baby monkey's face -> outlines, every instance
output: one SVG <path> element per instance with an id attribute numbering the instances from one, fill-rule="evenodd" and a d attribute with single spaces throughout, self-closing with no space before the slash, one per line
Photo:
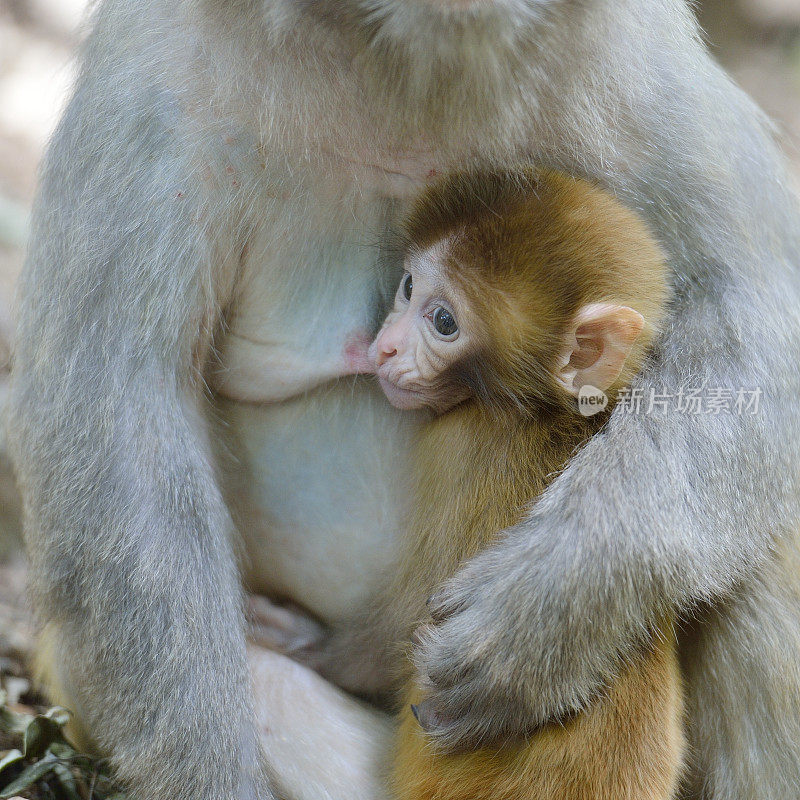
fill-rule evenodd
<path id="1" fill-rule="evenodd" d="M 394 306 L 368 351 L 384 393 L 395 407 L 403 409 L 428 408 L 440 414 L 470 396 L 470 392 L 458 379 L 458 364 L 474 347 L 476 322 L 465 299 L 451 281 L 447 281 L 441 267 L 441 254 L 436 246 L 425 252 L 411 255 L 406 259 L 406 271 L 397 290 Z"/>
<path id="2" fill-rule="evenodd" d="M 459 286 L 444 267 L 447 251 L 444 241 L 422 252 L 412 252 L 406 259 L 406 271 L 400 282 L 393 307 L 374 342 L 369 347 L 368 358 L 389 401 L 399 409 L 428 408 L 440 414 L 472 396 L 471 386 L 475 385 L 475 367 L 487 345 L 490 324 L 520 327 L 518 339 L 530 347 L 532 336 L 526 322 L 513 314 L 482 321 Z M 539 382 L 537 397 L 548 392 L 560 399 L 578 395 L 583 385 L 604 391 L 615 385 L 634 344 L 643 330 L 644 318 L 634 309 L 615 302 L 601 301 L 580 306 L 572 318 L 556 324 L 562 341 L 553 363 L 549 365 L 546 385 L 541 385 L 542 377 L 532 372 L 530 377 L 531 389 Z M 509 352 L 505 358 L 523 355 L 529 360 L 537 351 L 530 353 Z M 493 290 L 487 284 L 485 293 Z"/>

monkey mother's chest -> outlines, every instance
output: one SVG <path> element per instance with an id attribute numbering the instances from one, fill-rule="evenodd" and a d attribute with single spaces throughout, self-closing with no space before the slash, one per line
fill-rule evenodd
<path id="1" fill-rule="evenodd" d="M 303 250 L 290 255 L 266 244 L 257 265 L 244 279 L 239 306 L 231 319 L 228 335 L 219 342 L 220 359 L 210 379 L 217 390 L 219 458 L 226 496 L 244 545 L 243 564 L 246 581 L 254 590 L 301 603 L 326 621 L 347 618 L 370 595 L 396 551 L 407 450 L 416 417 L 393 410 L 370 377 L 342 375 L 347 360 L 348 342 L 373 330 L 383 312 L 385 286 L 398 278 L 391 267 L 377 267 L 375 253 L 351 244 L 318 246 L 311 237 Z"/>

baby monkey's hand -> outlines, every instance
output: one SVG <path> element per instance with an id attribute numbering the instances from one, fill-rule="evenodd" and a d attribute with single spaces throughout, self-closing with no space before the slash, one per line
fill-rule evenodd
<path id="1" fill-rule="evenodd" d="M 324 642 L 326 635 L 325 629 L 305 611 L 291 604 L 279 605 L 260 595 L 251 595 L 248 600 L 248 617 L 249 627 L 248 638 L 256 644 L 265 648 L 294 657 L 295 654 L 313 650 Z"/>
<path id="2" fill-rule="evenodd" d="M 368 625 L 355 625 L 336 629 L 325 627 L 302 609 L 292 604 L 278 605 L 262 596 L 251 596 L 249 600 L 248 619 L 250 624 L 249 637 L 255 644 L 283 654 L 315 671 L 335 685 L 349 692 L 378 700 L 384 698 L 392 682 L 394 664 L 383 649 L 376 647 L 372 633 L 372 627 Z"/>

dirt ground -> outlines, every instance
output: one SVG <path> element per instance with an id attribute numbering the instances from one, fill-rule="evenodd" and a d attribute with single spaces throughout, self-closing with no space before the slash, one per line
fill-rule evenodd
<path id="1" fill-rule="evenodd" d="M 80 41 L 86 0 L 0 0 L 0 408 L 11 350 L 14 310 L 14 287 L 22 264 L 30 204 L 34 194 L 37 164 L 68 93 L 75 71 L 73 55 Z M 800 0 L 707 0 L 698 11 L 715 53 L 745 89 L 751 93 L 778 124 L 786 151 L 800 180 Z M 5 458 L 0 434 L 0 654 L 24 651 L 31 632 L 20 606 L 24 595 L 19 557 L 20 515 L 9 464 Z"/>

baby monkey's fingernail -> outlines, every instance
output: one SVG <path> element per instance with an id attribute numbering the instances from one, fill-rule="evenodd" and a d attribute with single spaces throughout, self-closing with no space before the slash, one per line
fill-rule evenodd
<path id="1" fill-rule="evenodd" d="M 430 625 L 421 625 L 415 629 L 411 635 L 410 640 L 411 644 L 415 647 L 421 646 L 423 642 L 425 632 L 434 628 Z"/>
<path id="2" fill-rule="evenodd" d="M 442 608 L 441 600 L 439 595 L 433 593 L 426 602 L 426 606 L 430 615 L 435 622 L 440 622 L 446 619 L 447 615 L 446 613 Z"/>
<path id="3" fill-rule="evenodd" d="M 438 714 L 434 709 L 430 700 L 424 700 L 412 708 L 412 712 L 420 726 L 426 733 L 430 733 L 440 726 L 441 720 Z"/>

